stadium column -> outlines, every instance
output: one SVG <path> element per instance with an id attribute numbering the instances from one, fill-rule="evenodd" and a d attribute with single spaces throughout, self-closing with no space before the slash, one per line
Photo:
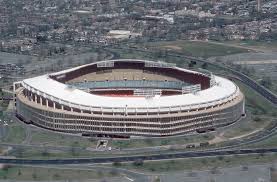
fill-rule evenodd
<path id="1" fill-rule="evenodd" d="M 36 94 L 32 93 L 32 101 L 35 102 Z"/>
<path id="2" fill-rule="evenodd" d="M 37 96 L 38 98 L 37 94 L 35 94 L 34 99 L 35 99 L 35 103 L 37 103 Z"/>
<path id="3" fill-rule="evenodd" d="M 30 100 L 33 101 L 34 101 L 33 97 L 33 93 L 31 91 L 30 96 Z"/>
<path id="4" fill-rule="evenodd" d="M 33 101 L 33 94 L 30 90 L 29 95 L 29 100 L 32 101 Z"/>
<path id="5" fill-rule="evenodd" d="M 243 114 L 245 114 L 245 98 L 243 98 Z"/>
<path id="6" fill-rule="evenodd" d="M 43 105 L 42 100 L 42 96 L 40 96 L 40 105 Z"/>
<path id="7" fill-rule="evenodd" d="M 128 114 L 128 110 L 126 109 L 128 109 L 128 105 L 126 105 L 125 108 L 125 116 L 129 115 Z"/>
<path id="8" fill-rule="evenodd" d="M 49 107 L 49 103 L 47 97 L 46 100 L 46 107 Z"/>

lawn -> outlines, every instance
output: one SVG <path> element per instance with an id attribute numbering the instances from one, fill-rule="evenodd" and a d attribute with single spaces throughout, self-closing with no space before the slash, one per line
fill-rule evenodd
<path id="1" fill-rule="evenodd" d="M 234 54 L 249 52 L 248 49 L 241 48 L 235 47 L 231 45 L 221 45 L 211 42 L 193 41 L 181 40 L 179 41 L 157 42 L 146 44 L 146 47 L 154 49 L 157 49 L 170 50 L 178 52 L 188 56 L 200 57 L 209 58 L 207 57 L 223 56 L 227 55 Z"/>
<path id="2" fill-rule="evenodd" d="M 91 147 L 95 148 L 97 143 L 97 140 L 93 140 L 91 141 L 88 139 L 83 137 L 77 136 L 73 136 L 64 134 L 56 133 L 49 131 L 32 131 L 32 138 L 30 143 L 33 144 L 40 144 L 55 146 L 72 146 L 85 148 L 87 147 Z"/>
<path id="3" fill-rule="evenodd" d="M 108 146 L 114 147 L 125 148 L 131 148 L 148 147 L 164 145 L 178 145 L 190 143 L 195 143 L 202 142 L 210 140 L 214 138 L 214 134 L 208 133 L 210 134 L 187 136 L 180 136 L 168 138 L 139 139 L 125 140 L 114 140 L 110 139 Z M 74 136 L 60 134 L 41 130 L 42 131 L 33 131 L 31 139 L 30 144 L 41 145 L 61 146 L 78 147 L 84 148 L 89 147 L 95 148 L 98 139 L 90 140 L 86 138 Z M 276 115 L 276 109 L 273 108 L 272 105 L 261 96 L 250 88 L 242 83 L 238 81 L 236 82 L 245 95 L 247 108 L 254 116 L 264 116 L 268 114 Z M 72 157 L 76 157 L 70 152 L 61 153 L 61 151 L 46 151 L 50 153 L 46 155 L 41 154 L 45 151 L 39 150 L 23 152 L 22 156 L 28 158 L 35 156 L 38 158 L 45 158 Z M 268 124 L 268 121 L 261 120 L 263 121 L 256 122 L 252 121 L 244 124 L 244 127 L 241 127 L 240 130 L 235 129 L 235 131 L 228 131 L 230 136 L 237 135 L 237 133 L 242 133 L 250 132 L 258 128 L 260 128 Z M 14 143 L 19 143 L 23 141 L 25 137 L 24 127 L 18 126 L 12 126 L 11 131 L 7 137 L 7 141 Z M 122 56 L 125 58 L 134 56 L 134 58 L 145 58 L 154 59 L 153 54 L 151 54 L 125 50 L 120 50 L 120 54 L 123 52 Z M 175 62 L 181 65 L 187 64 L 190 61 L 180 58 L 176 58 L 169 56 L 167 58 L 169 62 Z M 110 153 L 102 153 L 104 154 L 96 153 L 92 154 L 85 151 L 80 153 L 76 156 L 88 156 L 113 155 Z M 200 67 L 201 63 L 197 63 L 196 67 Z M 189 42 L 195 44 L 199 44 L 199 42 Z M 208 69 L 212 69 L 212 66 L 208 65 Z M 187 43 L 183 46 L 188 46 Z M 203 44 L 210 44 L 208 43 L 200 43 Z M 180 46 L 177 43 L 176 46 Z M 126 155 L 125 153 L 122 155 Z"/>
<path id="4" fill-rule="evenodd" d="M 276 39 L 275 41 L 264 41 L 248 40 L 245 40 L 241 41 L 228 41 L 226 42 L 231 44 L 243 46 L 247 48 L 247 47 L 251 48 L 255 48 L 267 51 L 269 50 L 273 51 L 277 51 L 277 43 Z M 225 41 L 224 43 L 226 43 Z"/>
<path id="5" fill-rule="evenodd" d="M 231 130 L 227 130 L 224 135 L 226 137 L 234 137 L 234 136 L 246 134 L 252 132 L 256 130 L 262 129 L 267 126 L 272 122 L 274 122 L 275 115 L 277 114 L 276 110 L 272 104 L 252 89 L 241 82 L 236 80 L 234 80 L 235 82 L 239 87 L 245 96 L 246 100 L 246 106 L 247 118 L 243 119 L 240 124 L 239 128 L 235 128 Z"/>
<path id="6" fill-rule="evenodd" d="M 264 115 L 269 114 L 273 116 L 275 116 L 277 113 L 276 109 L 272 104 L 259 94 L 253 90 L 253 89 L 239 81 L 235 80 L 235 82 L 239 87 L 241 91 L 242 91 L 246 98 L 246 105 L 249 111 L 256 115 Z"/>
<path id="7" fill-rule="evenodd" d="M 256 143 L 254 144 L 249 145 L 249 147 L 258 148 L 265 148 L 276 147 L 277 145 L 277 134 L 274 135 L 267 139 Z"/>
<path id="8" fill-rule="evenodd" d="M 25 180 L 24 181 L 37 181 L 66 180 L 75 180 L 96 179 L 100 179 L 106 177 L 111 177 L 120 176 L 120 174 L 116 173 L 109 172 L 105 172 L 98 170 L 73 169 L 61 169 L 49 168 L 35 167 L 13 166 L 9 166 L 3 169 L 0 169 L 0 179 Z"/>
<path id="9" fill-rule="evenodd" d="M 12 123 L 14 124 L 9 124 L 9 126 L 5 126 L 7 131 L 7 136 L 1 141 L 4 142 L 16 144 L 20 144 L 25 139 L 26 135 L 24 127 L 20 125 L 17 123 Z"/>
<path id="10" fill-rule="evenodd" d="M 205 134 L 199 135 L 199 134 L 183 136 L 179 136 L 164 138 L 152 138 L 140 139 L 120 140 L 114 140 L 112 141 L 112 145 L 113 147 L 126 148 L 132 148 L 151 147 L 155 146 L 174 145 L 182 145 L 192 143 L 196 143 L 205 142 L 213 139 L 214 138 L 213 134 L 209 133 L 211 134 Z"/>
<path id="11" fill-rule="evenodd" d="M 244 118 L 240 121 L 240 124 L 234 128 L 224 131 L 224 135 L 223 136 L 227 138 L 231 138 L 241 136 L 243 135 L 246 136 L 250 134 L 255 134 L 252 132 L 257 132 L 260 130 L 261 130 L 267 126 L 272 122 L 274 122 L 273 118 L 264 117 L 260 116 L 260 120 L 256 120 L 256 115 L 255 117 L 251 116 L 246 117 L 248 118 Z M 249 114 L 250 116 L 250 113 Z"/>
<path id="12" fill-rule="evenodd" d="M 115 163 L 112 165 L 117 167 L 135 170 L 141 172 L 167 172 L 171 171 L 194 170 L 212 170 L 216 168 L 223 167 L 230 167 L 243 165 L 244 166 L 252 164 L 256 164 L 269 162 L 273 162 L 277 160 L 277 154 L 253 154 L 249 155 L 240 155 L 224 156 L 212 157 L 200 158 L 180 159 L 176 160 L 154 161 L 149 161 L 141 162 L 140 165 L 133 163 Z"/>

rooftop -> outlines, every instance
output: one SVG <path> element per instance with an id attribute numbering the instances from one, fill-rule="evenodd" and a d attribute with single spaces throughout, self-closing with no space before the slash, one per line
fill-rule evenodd
<path id="1" fill-rule="evenodd" d="M 140 108 L 163 107 L 185 106 L 203 104 L 219 101 L 231 96 L 237 92 L 238 88 L 234 83 L 224 78 L 216 76 L 215 77 L 216 84 L 209 88 L 204 90 L 199 91 L 195 94 L 189 93 L 189 94 L 166 96 L 156 96 L 151 98 L 139 97 L 113 97 L 94 95 L 59 82 L 52 79 L 47 75 L 40 76 L 23 80 L 23 85 L 32 89 L 48 96 L 60 99 L 64 102 L 68 102 L 73 104 L 90 107 L 97 107 L 120 108 L 131 107 Z M 72 68 L 74 69 L 67 70 L 60 72 L 52 74 L 57 75 L 65 73 L 79 68 Z M 180 69 L 184 71 L 189 71 L 189 70 L 178 68 L 175 69 Z"/>

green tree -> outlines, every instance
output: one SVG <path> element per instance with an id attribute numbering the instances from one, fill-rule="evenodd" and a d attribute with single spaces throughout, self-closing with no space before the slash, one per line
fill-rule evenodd
<path id="1" fill-rule="evenodd" d="M 271 78 L 266 76 L 265 78 L 264 76 L 260 82 L 260 84 L 267 88 L 270 88 L 272 86 L 272 82 Z"/>
<path id="2" fill-rule="evenodd" d="M 35 171 L 32 173 L 32 177 L 35 181 L 37 179 L 37 175 Z"/>
<path id="3" fill-rule="evenodd" d="M 19 177 L 22 173 L 20 169 L 18 169 L 18 174 L 17 174 Z"/>
<path id="4" fill-rule="evenodd" d="M 203 69 L 207 69 L 208 68 L 208 64 L 206 62 L 202 64 L 201 67 Z"/>
<path id="5" fill-rule="evenodd" d="M 144 162 L 142 159 L 138 159 L 134 161 L 133 164 L 135 166 L 141 166 L 145 163 Z"/>

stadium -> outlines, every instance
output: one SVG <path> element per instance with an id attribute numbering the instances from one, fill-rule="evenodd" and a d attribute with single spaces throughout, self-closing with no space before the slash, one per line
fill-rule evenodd
<path id="1" fill-rule="evenodd" d="M 217 128 L 231 124 L 240 119 L 245 112 L 244 107 L 244 97 L 239 88 L 231 81 L 204 70 L 198 72 L 177 67 L 172 63 L 157 62 L 142 60 L 121 59 L 97 62 L 57 72 L 23 80 L 14 84 L 16 115 L 21 121 L 47 129 L 62 132 L 78 134 L 86 136 L 126 138 L 138 136 L 151 137 L 161 137 L 211 131 Z"/>

